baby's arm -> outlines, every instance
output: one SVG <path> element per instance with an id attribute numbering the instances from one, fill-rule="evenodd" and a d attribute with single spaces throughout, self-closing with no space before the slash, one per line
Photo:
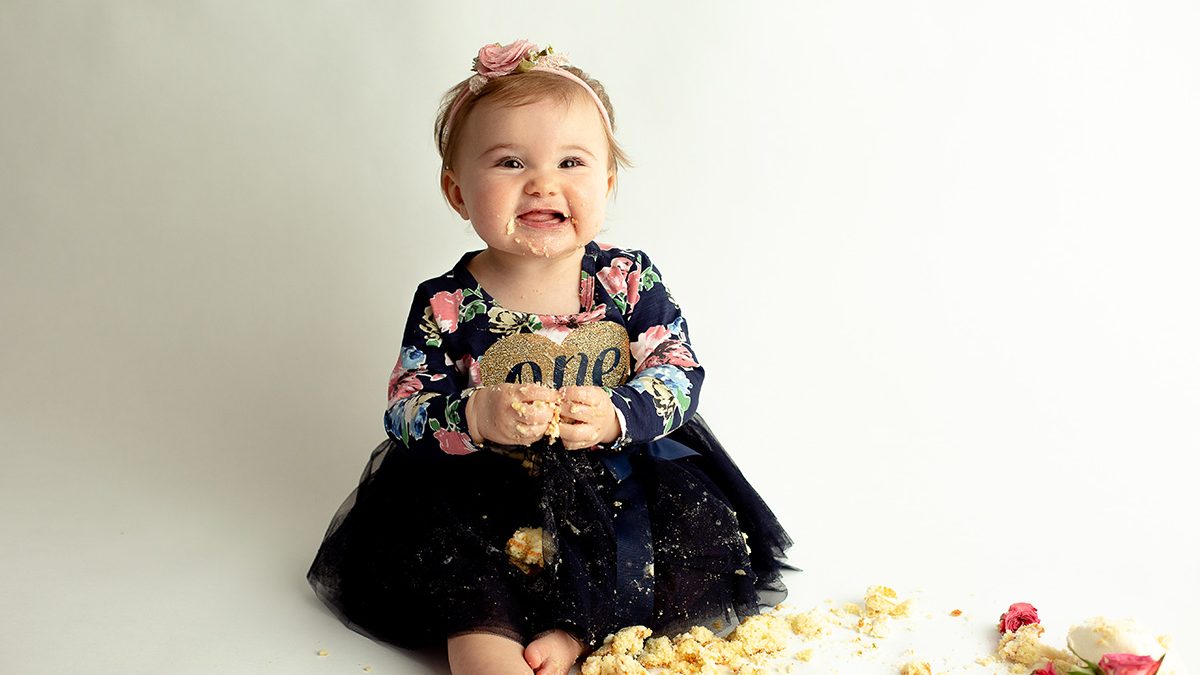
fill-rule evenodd
<path id="1" fill-rule="evenodd" d="M 612 275 L 613 269 L 628 268 L 625 292 L 617 295 L 624 301 L 626 325 L 630 337 L 633 365 L 631 378 L 624 384 L 613 389 L 610 399 L 622 424 L 622 433 L 615 445 L 619 447 L 629 443 L 648 442 L 665 436 L 681 426 L 696 412 L 704 372 L 689 343 L 686 321 L 655 267 L 643 252 L 624 251 L 625 262 L 617 264 L 621 257 L 614 258 L 614 264 L 598 273 Z"/>
<path id="2" fill-rule="evenodd" d="M 478 389 L 471 374 L 479 370 L 470 354 L 453 360 L 447 352 L 447 336 L 459 329 L 458 316 L 462 298 L 446 291 L 433 291 L 422 286 L 417 289 L 407 321 L 400 356 L 389 382 L 388 407 L 384 416 L 385 429 L 390 435 L 408 447 L 432 434 L 442 452 L 455 455 L 467 454 L 480 449 L 473 442 L 465 406 Z"/>

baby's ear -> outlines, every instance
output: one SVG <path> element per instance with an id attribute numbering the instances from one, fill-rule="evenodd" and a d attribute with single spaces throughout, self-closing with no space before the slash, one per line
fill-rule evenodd
<path id="1" fill-rule="evenodd" d="M 607 181 L 606 198 L 611 197 L 616 185 L 616 169 L 610 169 L 608 173 Z"/>
<path id="2" fill-rule="evenodd" d="M 450 207 L 454 210 L 465 220 L 469 220 L 469 215 L 463 198 L 461 189 L 452 170 L 448 169 L 443 169 L 441 176 L 441 187 L 443 195 Z"/>

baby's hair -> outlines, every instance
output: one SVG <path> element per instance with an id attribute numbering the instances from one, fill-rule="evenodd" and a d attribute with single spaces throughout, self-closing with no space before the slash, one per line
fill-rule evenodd
<path id="1" fill-rule="evenodd" d="M 568 105 L 582 101 L 593 106 L 590 99 L 577 83 L 560 75 L 536 70 L 492 78 L 473 96 L 468 91 L 470 79 L 462 81 L 445 94 L 436 119 L 434 131 L 443 169 L 452 169 L 454 157 L 465 121 L 477 105 L 488 100 L 502 106 L 516 107 L 551 98 Z M 615 128 L 615 120 L 611 102 L 602 84 L 574 66 L 560 66 L 588 84 L 603 104 L 610 124 Z M 606 124 L 605 131 L 610 153 L 609 168 L 615 173 L 618 167 L 628 168 L 631 163 Z M 455 102 L 464 95 L 463 102 L 455 109 Z"/>

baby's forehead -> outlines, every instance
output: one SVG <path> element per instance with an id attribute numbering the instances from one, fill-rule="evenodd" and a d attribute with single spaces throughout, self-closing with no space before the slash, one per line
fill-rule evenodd
<path id="1" fill-rule="evenodd" d="M 464 140 L 471 144 L 504 142 L 508 138 L 511 142 L 537 140 L 556 140 L 580 144 L 596 143 L 608 145 L 603 120 L 590 102 L 578 101 L 563 101 L 551 97 L 525 103 L 483 102 L 471 111 L 464 127 Z"/>

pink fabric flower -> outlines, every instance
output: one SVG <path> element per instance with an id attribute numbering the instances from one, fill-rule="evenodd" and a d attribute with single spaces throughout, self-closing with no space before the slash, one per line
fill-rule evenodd
<path id="1" fill-rule="evenodd" d="M 1057 675 L 1054 667 L 1052 662 L 1047 662 L 1043 667 L 1034 671 L 1030 675 Z"/>
<path id="2" fill-rule="evenodd" d="M 423 387 L 416 371 L 406 369 L 398 363 L 389 380 L 388 397 L 388 403 L 389 407 L 398 401 L 409 397 L 420 391 Z"/>
<path id="3" fill-rule="evenodd" d="M 1156 660 L 1150 656 L 1114 653 L 1103 655 L 1098 665 L 1105 675 L 1153 675 L 1158 672 L 1161 665 L 1161 660 Z"/>
<path id="4" fill-rule="evenodd" d="M 595 275 L 609 294 L 614 296 L 627 291 L 627 283 L 626 279 L 633 266 L 633 261 L 623 257 L 615 257 L 610 266 L 603 268 Z"/>
<path id="5" fill-rule="evenodd" d="M 452 333 L 457 330 L 460 311 L 463 299 L 463 294 L 461 288 L 453 293 L 446 291 L 441 291 L 435 294 L 430 300 L 433 316 L 440 330 L 445 333 Z"/>
<path id="6" fill-rule="evenodd" d="M 456 369 L 459 374 L 467 377 L 467 387 L 473 387 L 480 386 L 482 382 L 479 362 L 474 359 L 472 355 L 468 354 L 454 363 Z"/>
<path id="7" fill-rule="evenodd" d="M 440 429 L 434 432 L 434 435 L 442 452 L 452 455 L 462 455 L 469 454 L 476 451 L 470 446 L 470 439 L 469 435 L 463 432 L 454 431 L 447 429 Z"/>
<path id="8" fill-rule="evenodd" d="M 630 345 L 631 354 L 637 363 L 641 363 L 646 358 L 664 341 L 670 337 L 670 333 L 666 327 L 661 325 L 654 326 L 639 335 L 637 340 Z"/>
<path id="9" fill-rule="evenodd" d="M 628 275 L 626 279 L 627 295 L 627 311 L 632 311 L 639 300 L 640 294 L 640 287 L 641 271 L 638 269 L 634 269 Z"/>
<path id="10" fill-rule="evenodd" d="M 671 365 L 683 367 L 695 367 L 699 365 L 694 359 L 692 353 L 681 341 L 672 338 L 669 330 L 663 326 L 654 326 L 639 335 L 638 340 L 629 346 L 638 371 L 662 365 Z"/>
<path id="11" fill-rule="evenodd" d="M 590 275 L 580 282 L 580 307 L 585 310 L 591 310 L 595 304 L 595 277 Z"/>
<path id="12" fill-rule="evenodd" d="M 506 45 L 501 45 L 497 43 L 483 46 L 478 53 L 478 61 L 476 65 L 476 72 L 488 78 L 510 74 L 517 69 L 521 61 L 527 58 L 531 52 L 537 52 L 537 45 L 527 40 L 518 40 Z"/>
<path id="13" fill-rule="evenodd" d="M 1027 625 L 1040 623 L 1036 608 L 1028 603 L 1019 602 L 1011 604 L 1007 612 L 1001 615 L 998 628 L 999 632 L 1003 633 L 1016 631 L 1021 627 Z"/>

